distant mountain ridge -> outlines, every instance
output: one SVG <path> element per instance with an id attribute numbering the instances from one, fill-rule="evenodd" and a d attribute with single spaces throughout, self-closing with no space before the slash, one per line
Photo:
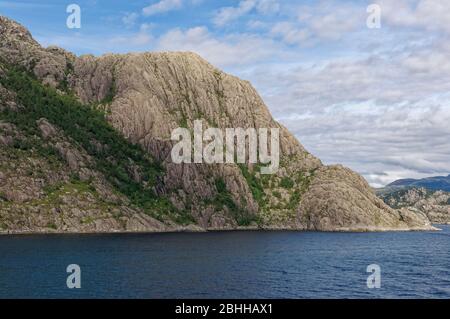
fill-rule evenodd
<path id="1" fill-rule="evenodd" d="M 420 179 L 401 179 L 393 182 L 386 186 L 387 188 L 396 187 L 394 188 L 401 187 L 421 187 L 425 188 L 429 190 L 440 190 L 448 192 L 450 191 L 450 175 L 446 176 L 439 176 Z"/>

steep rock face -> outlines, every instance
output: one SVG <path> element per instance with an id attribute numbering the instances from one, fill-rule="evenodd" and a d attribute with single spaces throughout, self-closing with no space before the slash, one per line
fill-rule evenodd
<path id="1" fill-rule="evenodd" d="M 244 226 L 267 228 L 324 230 L 324 231 L 429 229 L 429 222 L 420 215 L 404 215 L 391 209 L 376 197 L 362 177 L 341 166 L 326 167 L 306 150 L 282 125 L 274 121 L 264 103 L 250 83 L 224 73 L 214 67 L 194 53 L 153 53 L 118 55 L 110 54 L 99 57 L 89 55 L 77 57 L 61 49 L 40 47 L 25 28 L 6 18 L 0 16 L 0 58 L 25 67 L 44 83 L 63 91 L 72 91 L 84 104 L 90 104 L 106 113 L 110 123 L 131 142 L 140 145 L 165 167 L 165 175 L 157 186 L 159 194 L 167 195 L 177 209 L 188 212 L 199 226 L 206 229 L 227 229 Z M 280 128 L 281 165 L 279 171 L 272 175 L 260 175 L 258 165 L 214 164 L 173 164 L 169 154 L 174 142 L 169 140 L 172 130 L 180 126 L 192 129 L 194 120 L 203 120 L 203 127 L 236 128 Z M 70 168 L 80 170 L 76 167 L 77 159 L 63 154 Z"/>
<path id="2" fill-rule="evenodd" d="M 261 211 L 261 204 L 256 201 L 249 186 L 238 165 L 204 165 L 186 164 L 180 165 L 171 163 L 170 153 L 173 143 L 169 140 L 172 130 L 181 126 L 191 128 L 195 120 L 203 120 L 204 127 L 235 128 L 279 128 L 282 157 L 294 156 L 301 157 L 300 161 L 290 163 L 286 166 L 295 166 L 295 170 L 308 172 L 321 166 L 321 162 L 308 153 L 284 127 L 274 121 L 260 97 L 248 82 L 243 81 L 219 71 L 195 54 L 189 53 L 146 53 L 148 54 L 108 55 L 96 59 L 91 56 L 80 57 L 75 64 L 72 87 L 85 103 L 102 102 L 110 92 L 114 91 L 114 100 L 107 106 L 110 122 L 130 140 L 141 145 L 159 160 L 163 161 L 167 169 L 164 183 L 167 192 L 171 192 L 173 201 L 178 207 L 186 208 L 186 201 L 190 203 L 190 209 L 202 227 L 223 227 L 234 223 L 221 213 L 213 210 L 204 202 L 216 195 L 215 183 L 216 179 L 224 179 L 227 188 L 239 209 L 254 215 Z M 279 176 L 288 175 L 285 171 L 295 171 L 286 168 Z M 289 225 L 290 220 L 280 220 L 281 224 Z"/>

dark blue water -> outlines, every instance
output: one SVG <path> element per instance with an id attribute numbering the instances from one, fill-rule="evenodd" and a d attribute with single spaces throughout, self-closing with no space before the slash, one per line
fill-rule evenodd
<path id="1" fill-rule="evenodd" d="M 441 226 L 442 232 L 376 233 L 240 232 L 193 234 L 141 234 L 85 235 L 13 236 L 0 236 L 0 298 L 77 298 L 81 297 L 108 298 L 410 298 L 450 298 L 450 226 Z M 81 268 L 82 289 L 69 290 L 66 285 L 66 267 L 70 264 L 78 264 Z M 381 268 L 381 289 L 368 289 L 366 267 L 370 264 L 378 264 Z"/>

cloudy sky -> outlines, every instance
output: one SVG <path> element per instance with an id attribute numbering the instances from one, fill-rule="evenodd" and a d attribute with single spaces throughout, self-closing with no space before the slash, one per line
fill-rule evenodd
<path id="1" fill-rule="evenodd" d="M 109 52 L 172 50 L 194 51 L 225 71 L 251 81 L 263 97 L 275 118 L 288 127 L 310 151 L 328 164 L 341 163 L 363 174 L 373 186 L 381 186 L 399 178 L 449 175 L 450 168 L 450 0 L 333 0 L 323 1 L 293 0 L 139 0 L 135 1 L 105 0 L 63 1 L 59 0 L 23 1 L 0 1 L 0 13 L 20 22 L 30 29 L 36 39 L 44 45 L 56 44 L 79 54 L 92 53 L 98 55 Z M 81 29 L 68 29 L 66 7 L 73 2 L 81 7 Z M 381 28 L 368 28 L 367 21 L 370 14 L 366 11 L 370 4 L 377 4 L 381 10 Z"/>

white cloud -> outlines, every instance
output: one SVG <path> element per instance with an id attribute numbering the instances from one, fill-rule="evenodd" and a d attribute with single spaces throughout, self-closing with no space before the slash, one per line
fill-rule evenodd
<path id="1" fill-rule="evenodd" d="M 268 24 L 259 20 L 251 20 L 247 23 L 247 27 L 250 29 L 255 30 L 262 30 L 267 28 L 268 26 Z"/>
<path id="2" fill-rule="evenodd" d="M 225 7 L 221 8 L 215 16 L 213 20 L 214 24 L 219 27 L 238 19 L 246 14 L 250 13 L 252 10 L 256 10 L 259 13 L 264 15 L 278 12 L 280 9 L 280 5 L 278 0 L 241 0 L 237 7 Z"/>
<path id="3" fill-rule="evenodd" d="M 185 51 L 191 51 L 199 54 L 214 65 L 221 67 L 244 65 L 259 62 L 272 56 L 276 53 L 276 46 L 271 40 L 258 37 L 259 36 L 241 34 L 239 35 L 229 35 L 223 38 L 218 38 L 211 34 L 206 27 L 197 27 L 186 30 L 176 29 L 171 30 L 160 38 L 158 48 L 160 50 Z"/>
<path id="4" fill-rule="evenodd" d="M 289 44 L 300 44 L 305 42 L 311 35 L 306 29 L 301 29 L 297 27 L 294 23 L 288 22 L 279 22 L 274 25 L 270 31 L 271 35 L 277 37 L 281 37 L 283 41 Z"/>
<path id="5" fill-rule="evenodd" d="M 431 101 L 424 101 L 418 104 L 402 105 L 375 105 L 366 110 L 361 110 L 361 105 L 343 108 L 331 108 L 307 117 L 296 118 L 293 114 L 289 117 L 279 118 L 283 123 L 297 135 L 303 144 L 327 163 L 342 163 L 362 173 L 372 183 L 377 186 L 391 182 L 399 178 L 448 174 L 450 167 L 448 156 L 450 149 L 450 142 L 447 137 L 450 133 L 450 128 L 447 123 L 450 119 L 450 104 L 443 102 L 433 105 Z"/>
<path id="6" fill-rule="evenodd" d="M 315 36 L 328 39 L 339 40 L 344 35 L 350 32 L 355 31 L 364 30 L 366 27 L 366 11 L 362 10 L 362 8 L 349 5 L 340 4 L 335 6 L 331 6 L 319 7 L 318 12 L 314 12 L 311 16 L 311 18 L 306 20 L 306 22 Z"/>
<path id="7" fill-rule="evenodd" d="M 308 46 L 316 45 L 321 42 L 333 40 L 337 41 L 350 34 L 360 32 L 364 32 L 367 28 L 366 23 L 367 15 L 365 6 L 357 6 L 334 1 L 320 2 L 307 5 L 297 5 L 277 8 L 283 13 L 283 19 L 277 19 L 269 29 L 269 36 L 282 40 L 285 44 Z"/>
<path id="8" fill-rule="evenodd" d="M 139 32 L 133 35 L 122 36 L 118 36 L 113 38 L 109 40 L 110 43 L 115 44 L 125 44 L 138 47 L 147 46 L 153 42 L 154 41 L 154 37 L 153 36 L 150 32 L 154 25 L 145 23 L 141 24 Z"/>
<path id="9" fill-rule="evenodd" d="M 142 12 L 145 16 L 149 16 L 174 10 L 180 9 L 182 6 L 182 0 L 161 0 L 161 1 L 143 8 Z"/>
<path id="10" fill-rule="evenodd" d="M 283 70 L 277 66 L 258 69 L 246 75 L 260 91 L 275 117 L 288 127 L 308 149 L 327 163 L 342 163 L 360 172 L 375 186 L 380 186 L 399 178 L 438 175 L 447 175 L 450 171 L 450 102 L 450 83 L 448 79 L 450 72 L 450 61 L 444 57 L 450 56 L 450 47 L 439 43 L 418 49 L 412 46 L 411 51 L 394 52 L 390 55 L 372 55 L 366 58 L 332 58 L 325 63 L 291 66 Z"/>
<path id="11" fill-rule="evenodd" d="M 135 13 L 127 13 L 122 17 L 122 21 L 125 26 L 127 27 L 131 27 L 135 25 L 138 18 L 139 18 L 139 14 Z"/>
<path id="12" fill-rule="evenodd" d="M 378 0 L 377 3 L 381 6 L 382 12 L 382 18 L 386 20 L 386 22 L 393 26 L 412 27 L 417 27 L 429 30 L 436 30 L 450 33 L 450 1 L 428 0 L 398 0 L 394 1 L 390 0 Z"/>
<path id="13" fill-rule="evenodd" d="M 223 26 L 231 21 L 239 18 L 249 12 L 254 8 L 256 4 L 256 0 L 242 0 L 237 7 L 225 7 L 221 8 L 215 17 L 213 21 L 215 25 L 219 26 Z"/>
<path id="14" fill-rule="evenodd" d="M 266 14 L 275 13 L 279 11 L 280 9 L 280 3 L 277 1 L 279 0 L 259 0 L 256 7 L 258 12 L 262 14 Z"/>
<path id="15" fill-rule="evenodd" d="M 352 32 L 359 31 L 364 31 L 366 28 L 366 9 L 362 6 L 356 6 L 333 1 L 329 2 L 322 1 L 317 4 L 311 5 L 302 5 L 291 10 L 296 13 L 293 19 L 286 21 L 278 22 L 272 30 L 272 34 L 279 35 L 289 44 L 302 43 L 308 37 L 311 41 L 316 42 L 321 39 L 330 40 L 338 40 Z"/>

